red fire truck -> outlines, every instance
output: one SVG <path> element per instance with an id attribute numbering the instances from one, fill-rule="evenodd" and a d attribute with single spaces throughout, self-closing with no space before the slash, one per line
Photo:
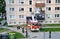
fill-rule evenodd
<path id="1" fill-rule="evenodd" d="M 40 27 L 40 26 L 37 19 L 33 17 L 35 16 L 32 15 L 32 20 L 29 20 L 28 24 L 28 28 L 29 27 L 31 31 L 39 31 Z"/>
<path id="2" fill-rule="evenodd" d="M 40 27 L 41 26 L 36 25 L 32 25 L 30 29 L 32 31 L 39 31 Z"/>
<path id="3" fill-rule="evenodd" d="M 39 25 L 37 20 L 35 19 L 32 23 L 31 21 L 31 25 L 30 30 L 33 31 L 39 31 L 40 27 L 40 25 Z"/>

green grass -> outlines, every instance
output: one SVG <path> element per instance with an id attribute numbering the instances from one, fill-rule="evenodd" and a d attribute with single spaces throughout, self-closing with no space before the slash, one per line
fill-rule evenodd
<path id="1" fill-rule="evenodd" d="M 14 31 L 9 33 L 15 33 L 15 37 L 18 38 L 25 38 L 22 34 Z"/>
<path id="2" fill-rule="evenodd" d="M 4 19 L 0 18 L 0 22 L 1 21 Z"/>
<path id="3" fill-rule="evenodd" d="M 9 30 L 9 29 L 4 28 L 0 28 L 0 32 L 3 32 Z"/>
<path id="4" fill-rule="evenodd" d="M 21 34 L 21 33 L 13 31 L 7 33 L 15 33 L 15 38 L 25 38 L 24 35 Z M 10 29 L 0 28 L 0 32 L 4 32 Z"/>
<path id="5" fill-rule="evenodd" d="M 45 26 L 60 26 L 60 24 L 45 24 Z"/>
<path id="6" fill-rule="evenodd" d="M 55 32 L 56 31 L 60 31 L 60 28 L 40 28 L 40 31 L 46 31 L 44 32 L 50 31 Z"/>

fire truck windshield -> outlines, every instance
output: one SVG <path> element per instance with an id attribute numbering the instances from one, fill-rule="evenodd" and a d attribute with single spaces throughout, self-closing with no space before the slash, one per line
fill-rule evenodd
<path id="1" fill-rule="evenodd" d="M 41 26 L 41 24 L 33 24 L 31 25 L 37 26 Z"/>

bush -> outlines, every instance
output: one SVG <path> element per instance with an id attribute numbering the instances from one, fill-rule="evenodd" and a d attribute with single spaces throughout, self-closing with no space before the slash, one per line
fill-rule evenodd
<path id="1" fill-rule="evenodd" d="M 7 25 L 7 22 L 6 22 L 2 25 L 5 26 Z"/>
<path id="2" fill-rule="evenodd" d="M 4 19 L 0 18 L 0 22 L 1 21 Z"/>
<path id="3" fill-rule="evenodd" d="M 60 28 L 40 28 L 40 31 L 60 31 Z"/>

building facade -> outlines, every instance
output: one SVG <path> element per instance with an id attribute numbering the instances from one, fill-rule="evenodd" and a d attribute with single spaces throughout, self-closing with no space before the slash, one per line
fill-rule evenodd
<path id="1" fill-rule="evenodd" d="M 54 1 L 50 0 L 5 0 L 6 2 L 6 11 L 7 15 L 6 13 L 7 17 L 7 21 L 8 25 L 17 25 L 24 24 L 25 23 L 26 25 L 26 19 L 27 17 L 31 17 L 32 15 L 33 12 L 35 14 L 33 15 L 40 14 L 39 17 L 42 13 L 42 17 L 46 19 L 41 23 L 49 24 L 54 23 L 60 23 L 60 0 L 52 0 Z"/>
<path id="2" fill-rule="evenodd" d="M 50 0 L 46 0 L 45 5 L 45 23 L 50 23 L 51 24 L 53 23 L 56 24 L 54 23 L 59 24 L 60 22 L 60 0 L 52 0 L 54 1 Z"/>

